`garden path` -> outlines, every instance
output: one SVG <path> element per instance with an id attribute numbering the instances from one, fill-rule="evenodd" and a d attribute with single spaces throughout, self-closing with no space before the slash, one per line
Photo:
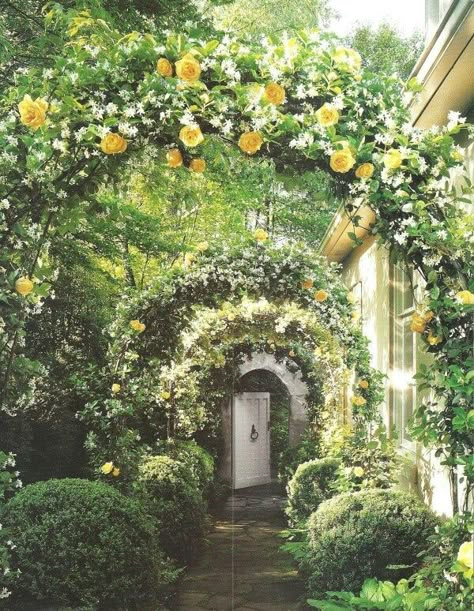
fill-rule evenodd
<path id="1" fill-rule="evenodd" d="M 288 556 L 279 550 L 282 540 L 277 536 L 286 526 L 282 510 L 285 500 L 278 486 L 271 484 L 237 491 L 216 515 L 213 529 L 208 537 L 209 543 L 196 564 L 189 571 L 183 580 L 175 609 L 181 611 L 299 611 L 308 608 L 301 602 L 304 598 L 304 587 Z"/>

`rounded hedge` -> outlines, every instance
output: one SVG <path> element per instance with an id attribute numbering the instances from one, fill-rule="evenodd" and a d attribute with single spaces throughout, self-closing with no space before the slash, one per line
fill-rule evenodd
<path id="1" fill-rule="evenodd" d="M 101 609 L 151 609 L 158 599 L 161 587 L 165 585 L 161 576 L 162 558 L 155 533 L 147 517 L 136 502 L 126 497 L 107 484 L 79 479 L 56 479 L 29 485 L 10 500 L 3 510 L 1 519 L 16 547 L 12 553 L 12 568 L 22 570 L 14 587 L 15 595 L 70 605 L 74 608 L 88 605 Z"/>
<path id="2" fill-rule="evenodd" d="M 396 581 L 414 571 L 418 562 L 417 555 L 425 549 L 427 539 L 439 522 L 435 515 L 416 497 L 409 493 L 396 490 L 364 490 L 339 495 L 323 502 L 311 516 L 308 522 L 310 589 L 312 594 L 321 595 L 328 591 L 350 590 L 358 591 L 367 577 L 374 577 Z M 388 565 L 403 565 L 411 568 L 391 570 Z"/>
<path id="3" fill-rule="evenodd" d="M 181 563 L 189 562 L 194 556 L 205 533 L 207 520 L 206 505 L 201 492 L 198 488 L 193 474 L 188 466 L 182 462 L 165 455 L 146 457 L 139 467 L 139 478 L 144 490 L 149 506 L 150 512 L 157 521 L 160 543 L 170 557 L 177 560 Z"/>
<path id="4" fill-rule="evenodd" d="M 326 458 L 312 460 L 299 465 L 293 477 L 288 484 L 288 505 L 286 511 L 291 524 L 296 525 L 301 524 L 306 521 L 309 517 L 319 506 L 323 501 L 329 498 L 334 494 L 330 488 L 331 484 L 335 480 L 340 461 L 334 458 Z"/>
<path id="5" fill-rule="evenodd" d="M 289 446 L 280 454 L 278 462 L 278 479 L 286 486 L 294 475 L 299 465 L 310 460 L 315 459 L 320 457 L 320 450 L 317 442 L 312 439 L 304 439 L 296 444 Z"/>
<path id="6" fill-rule="evenodd" d="M 312 514 L 308 522 L 309 554 L 309 587 L 312 595 L 322 596 L 326 591 L 358 591 L 366 578 L 371 577 L 395 581 L 415 571 L 418 560 L 417 555 L 426 548 L 427 536 L 432 535 L 438 520 L 434 514 L 414 496 L 406 492 L 391 490 L 371 490 L 339 495 L 322 503 L 317 511 Z M 410 568 L 390 569 L 388 565 L 402 565 Z"/>

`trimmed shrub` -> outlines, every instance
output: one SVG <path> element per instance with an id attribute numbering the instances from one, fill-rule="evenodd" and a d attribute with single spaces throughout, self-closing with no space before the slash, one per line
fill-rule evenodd
<path id="1" fill-rule="evenodd" d="M 417 567 L 417 555 L 425 549 L 427 539 L 439 522 L 434 514 L 414 496 L 406 492 L 391 490 L 371 490 L 339 495 L 322 503 L 317 511 L 308 520 L 310 588 L 312 595 L 322 596 L 327 591 L 358 591 L 367 577 L 395 580 L 410 575 Z M 411 568 L 403 569 L 390 569 L 388 565 L 403 565 Z"/>
<path id="2" fill-rule="evenodd" d="M 320 457 L 318 442 L 312 439 L 303 439 L 297 444 L 287 447 L 280 455 L 278 465 L 278 479 L 286 486 L 295 473 L 299 465 L 310 460 L 315 459 Z"/>
<path id="3" fill-rule="evenodd" d="M 205 533 L 207 520 L 206 505 L 201 492 L 197 487 L 195 478 L 187 465 L 168 456 L 160 455 L 146 458 L 139 467 L 139 478 L 144 490 L 149 507 L 150 512 L 156 520 L 159 531 L 160 543 L 169 556 L 183 563 L 189 562 L 194 556 Z"/>
<path id="4" fill-rule="evenodd" d="M 198 489 L 202 491 L 204 498 L 208 498 L 213 486 L 215 473 L 215 466 L 213 457 L 193 440 L 168 440 L 160 442 L 158 446 L 159 452 L 181 462 L 186 465 L 194 478 Z"/>
<path id="5" fill-rule="evenodd" d="M 155 534 L 147 517 L 136 502 L 126 497 L 107 484 L 78 479 L 62 479 L 36 483 L 26 487 L 7 503 L 0 520 L 9 528 L 11 538 L 17 547 L 12 551 L 12 568 L 22 570 L 14 586 L 15 594 L 40 600 L 66 604 L 76 608 L 83 606 L 104 609 L 154 609 L 163 583 L 161 572 L 163 562 Z"/>
<path id="6" fill-rule="evenodd" d="M 317 459 L 300 464 L 288 485 L 288 505 L 286 512 L 292 525 L 295 526 L 306 521 L 309 517 L 319 506 L 323 501 L 331 497 L 334 493 L 330 488 L 331 484 L 335 481 L 340 463 L 340 461 L 334 458 L 326 458 L 322 459 Z"/>

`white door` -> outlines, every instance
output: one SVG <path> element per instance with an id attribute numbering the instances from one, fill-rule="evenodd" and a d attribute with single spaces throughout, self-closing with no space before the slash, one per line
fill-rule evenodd
<path id="1" fill-rule="evenodd" d="M 245 392 L 234 396 L 233 413 L 233 488 L 237 489 L 269 483 L 271 479 L 270 462 L 270 433 L 269 429 L 270 415 L 270 392 Z"/>

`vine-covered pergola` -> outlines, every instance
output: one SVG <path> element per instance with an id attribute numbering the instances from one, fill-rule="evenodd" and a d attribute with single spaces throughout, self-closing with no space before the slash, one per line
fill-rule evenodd
<path id="1" fill-rule="evenodd" d="M 47 27 L 67 31 L 69 39 L 62 56 L 47 70 L 34 68 L 16 75 L 16 82 L 0 100 L 1 115 L 0 128 L 0 288 L 2 337 L 0 363 L 2 405 L 8 409 L 26 402 L 40 366 L 24 357 L 25 323 L 37 303 L 45 296 L 54 276 L 47 254 L 50 241 L 65 239 L 82 203 L 93 198 L 100 183 L 118 173 L 128 156 L 148 145 L 160 148 L 170 167 L 187 166 L 192 172 L 206 171 L 208 144 L 215 138 L 238 145 L 244 155 L 269 155 L 280 169 L 325 169 L 345 196 L 355 226 L 360 220 L 352 203 L 357 197 L 374 210 L 376 217 L 370 229 L 391 252 L 393 260 L 416 271 L 424 284 L 424 297 L 413 319 L 413 330 L 421 335 L 432 358 L 431 365 L 418 374 L 433 391 L 432 400 L 420 407 L 414 433 L 423 443 L 434 444 L 450 468 L 456 490 L 458 467 L 462 468 L 471 487 L 474 477 L 472 398 L 472 316 L 474 303 L 471 252 L 466 251 L 467 220 L 460 206 L 463 189 L 449 188 L 448 177 L 464 175 L 462 151 L 453 140 L 464 123 L 457 113 L 451 113 L 446 127 L 420 130 L 410 124 L 407 100 L 418 87 L 412 83 L 402 95 L 398 80 L 364 72 L 360 56 L 351 49 L 333 46 L 317 32 L 305 32 L 294 38 L 269 39 L 259 43 L 227 37 L 205 41 L 175 33 L 162 38 L 139 32 L 124 34 L 86 12 L 66 11 L 56 6 L 47 16 Z"/>

